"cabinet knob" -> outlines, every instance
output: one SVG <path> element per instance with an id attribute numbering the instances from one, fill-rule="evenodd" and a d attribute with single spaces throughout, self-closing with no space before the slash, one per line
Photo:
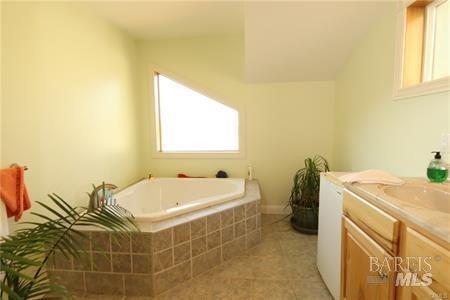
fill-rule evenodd
<path id="1" fill-rule="evenodd" d="M 387 278 L 389 276 L 381 270 L 377 272 L 379 273 L 378 274 L 381 279 Z"/>

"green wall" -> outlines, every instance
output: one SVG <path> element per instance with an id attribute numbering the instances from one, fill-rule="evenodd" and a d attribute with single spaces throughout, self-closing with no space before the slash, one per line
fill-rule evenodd
<path id="1" fill-rule="evenodd" d="M 403 176 L 424 176 L 427 165 L 432 156 L 429 152 L 441 149 L 441 135 L 449 132 L 450 123 L 449 92 L 397 100 L 393 100 L 394 59 L 396 30 L 396 14 L 392 12 L 383 18 L 364 38 L 356 48 L 336 78 L 335 87 L 336 107 L 335 112 L 334 161 L 336 169 L 344 171 L 354 171 L 366 169 L 382 169 Z"/>

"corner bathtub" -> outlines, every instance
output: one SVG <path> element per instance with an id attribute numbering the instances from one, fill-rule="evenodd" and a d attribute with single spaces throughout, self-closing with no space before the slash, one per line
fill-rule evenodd
<path id="1" fill-rule="evenodd" d="M 106 295 L 137 296 L 156 296 L 199 275 L 231 258 L 245 253 L 261 241 L 261 195 L 257 180 L 204 178 L 200 179 L 156 178 L 158 179 L 145 179 L 115 194 L 118 204 L 127 209 L 135 216 L 136 224 L 140 230 L 124 237 L 113 239 L 114 234 L 107 231 L 99 231 L 96 227 L 88 230 L 91 245 L 104 245 L 105 241 L 110 244 L 100 250 L 111 258 L 111 263 L 106 270 L 80 269 L 70 262 L 69 270 L 66 265 L 50 264 L 51 268 L 59 273 L 63 284 L 73 288 L 74 292 L 88 295 L 100 293 L 97 284 L 87 284 L 107 275 L 115 281 L 111 284 L 102 286 L 101 293 Z M 83 276 L 79 286 L 71 280 L 75 274 Z M 93 265 L 97 256 L 90 250 Z M 133 257 L 125 261 L 123 257 Z M 113 255 L 119 251 L 120 255 Z"/>
<path id="2" fill-rule="evenodd" d="M 240 198 L 245 195 L 245 180 L 240 178 L 229 178 L 225 179 L 207 178 L 156 178 L 154 179 L 145 179 L 121 191 L 116 194 L 117 203 L 132 213 L 137 221 L 155 222 L 164 220 L 185 214 Z"/>

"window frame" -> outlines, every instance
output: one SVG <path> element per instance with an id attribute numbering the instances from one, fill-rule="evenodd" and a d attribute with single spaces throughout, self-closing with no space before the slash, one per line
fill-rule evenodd
<path id="1" fill-rule="evenodd" d="M 198 84 L 179 77 L 170 72 L 154 67 L 150 73 L 151 78 L 150 82 L 150 95 L 153 108 L 151 114 L 152 115 L 151 128 L 152 158 L 218 158 L 227 159 L 232 158 L 241 159 L 245 157 L 245 140 L 244 136 L 245 120 L 245 116 L 243 106 L 238 103 L 231 103 L 221 100 L 224 97 L 211 96 L 212 93 L 210 93 L 204 89 L 200 88 Z M 204 151 L 200 150 L 196 151 L 162 151 L 161 144 L 161 128 L 159 102 L 159 89 L 157 83 L 158 82 L 157 78 L 158 74 L 164 76 L 195 91 L 216 101 L 234 109 L 238 112 L 238 132 L 239 150 L 235 151 Z"/>
<path id="2" fill-rule="evenodd" d="M 421 82 L 417 84 L 405 87 L 403 87 L 404 68 L 406 33 L 407 9 L 411 4 L 416 3 L 416 0 L 402 0 L 398 2 L 397 21 L 396 45 L 395 49 L 394 84 L 393 99 L 397 100 L 424 95 L 446 92 L 450 90 L 450 76 L 443 77 L 438 79 L 423 81 L 428 78 L 429 74 L 429 70 L 425 63 L 422 64 L 422 71 Z M 430 37 L 425 36 L 424 40 L 424 44 L 430 46 L 427 39 Z M 429 48 L 424 47 L 423 51 L 429 51 Z M 423 58 L 424 62 L 427 59 L 424 53 Z M 424 25 L 428 27 L 427 20 Z"/>

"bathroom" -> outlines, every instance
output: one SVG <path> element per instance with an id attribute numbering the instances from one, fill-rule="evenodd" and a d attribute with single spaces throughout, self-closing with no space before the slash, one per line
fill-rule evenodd
<path id="1" fill-rule="evenodd" d="M 4 196 L 7 184 L 1 183 L 0 230 L 6 246 L 26 222 L 39 222 L 55 216 L 46 206 L 56 209 L 61 202 L 53 193 L 75 208 L 102 203 L 95 197 L 107 194 L 110 206 L 120 205 L 133 215 L 130 224 L 117 223 L 110 233 L 87 228 L 88 238 L 77 246 L 87 262 L 57 249 L 45 266 L 67 290 L 65 297 L 84 299 L 427 299 L 446 296 L 450 281 L 441 265 L 433 265 L 433 284 L 422 289 L 384 284 L 368 284 L 368 269 L 352 271 L 346 260 L 361 260 L 361 253 L 354 250 L 364 235 L 379 250 L 370 257 L 383 253 L 392 257 L 427 256 L 437 252 L 449 264 L 449 183 L 427 183 L 427 167 L 435 155 L 431 151 L 440 151 L 439 167 L 448 168 L 450 147 L 450 108 L 448 50 L 448 0 L 418 1 L 132 1 L 5 1 L 1 3 L 0 169 L 18 171 L 26 185 L 27 197 L 17 218 L 7 218 Z M 324 172 L 321 177 L 317 232 L 301 233 L 291 225 L 293 178 L 305 165 L 305 159 L 317 157 Z M 430 242 L 431 252 L 405 255 L 411 231 Z M 2 268 L 2 296 L 8 298 L 7 269 L 3 269 L 8 247 L 0 245 Z M 352 181 L 374 182 L 369 188 L 383 184 L 383 189 L 370 191 Z M 120 224 L 138 228 L 115 239 Z M 422 17 L 419 30 L 406 21 L 415 13 Z M 372 198 L 384 194 L 391 203 L 408 203 L 400 208 Z M 413 184 L 424 188 L 400 190 Z M 375 211 L 382 216 L 364 220 Z M 411 221 L 423 218 L 422 227 Z M 430 41 L 428 31 L 432 29 L 435 37 Z M 357 174 L 365 178 L 343 177 Z"/>

